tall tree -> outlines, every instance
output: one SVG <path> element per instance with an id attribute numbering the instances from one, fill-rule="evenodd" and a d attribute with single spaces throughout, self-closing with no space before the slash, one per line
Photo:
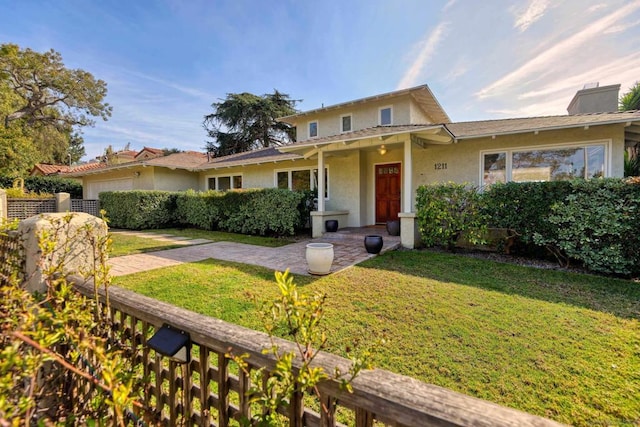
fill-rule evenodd
<path id="1" fill-rule="evenodd" d="M 620 111 L 636 110 L 640 110 L 640 81 L 635 83 L 635 85 L 631 87 L 627 93 L 623 94 L 620 99 L 619 106 Z"/>
<path id="2" fill-rule="evenodd" d="M 8 164 L 0 165 L 0 171 L 26 172 L 24 165 L 30 163 L 29 169 L 36 162 L 50 162 L 67 163 L 70 155 L 74 161 L 84 151 L 82 138 L 77 131 L 78 127 L 95 125 L 93 118 L 100 117 L 105 120 L 111 115 L 112 108 L 104 101 L 107 91 L 105 82 L 94 78 L 91 74 L 80 69 L 65 68 L 61 55 L 53 50 L 43 53 L 39 53 L 27 48 L 23 50 L 15 44 L 1 44 L 0 50 L 0 132 L 4 138 L 20 136 L 21 144 L 31 144 L 29 154 L 35 150 L 35 157 L 28 159 L 19 158 L 22 151 L 4 150 L 13 153 L 7 160 Z"/>
<path id="3" fill-rule="evenodd" d="M 292 99 L 287 95 L 275 90 L 273 94 L 267 94 L 260 96 L 249 93 L 228 94 L 224 101 L 211 104 L 214 112 L 205 116 L 203 125 L 211 140 L 207 142 L 207 150 L 217 156 L 221 156 L 248 151 L 255 149 L 288 144 L 295 140 L 295 129 L 288 124 L 276 121 L 277 118 L 296 113 L 295 105 L 298 101 Z"/>

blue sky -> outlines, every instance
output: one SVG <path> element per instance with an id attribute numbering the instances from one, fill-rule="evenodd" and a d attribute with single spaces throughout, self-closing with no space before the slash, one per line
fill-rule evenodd
<path id="1" fill-rule="evenodd" d="M 55 1 L 0 0 L 0 43 L 15 43 L 41 52 L 53 48 L 61 53 L 67 67 L 81 68 L 108 82 L 108 101 L 113 107 L 113 117 L 83 131 L 88 159 L 100 155 L 108 144 L 119 150 L 129 143 L 137 151 L 144 146 L 202 151 L 207 137 L 202 127 L 203 116 L 211 112 L 211 104 L 234 92 L 271 93 L 274 88 L 302 101 L 297 108 L 306 110 L 427 83 L 453 121 L 564 114 L 573 95 L 587 83 L 598 82 L 602 85 L 622 83 L 622 93 L 640 78 L 640 0 L 368 0 L 316 1 L 294 0 L 161 0 L 115 1 L 59 0 Z"/>

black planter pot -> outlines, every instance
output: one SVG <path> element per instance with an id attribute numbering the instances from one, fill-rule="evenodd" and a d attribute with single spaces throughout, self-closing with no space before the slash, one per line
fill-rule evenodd
<path id="1" fill-rule="evenodd" d="M 398 220 L 390 220 L 392 221 L 387 221 L 386 227 L 387 231 L 390 236 L 399 236 L 400 234 L 400 221 Z"/>
<path id="2" fill-rule="evenodd" d="M 383 240 L 382 236 L 376 235 L 367 235 L 364 240 L 364 244 L 366 249 L 369 254 L 378 254 L 381 250 L 383 246 Z"/>
<path id="3" fill-rule="evenodd" d="M 327 232 L 336 232 L 338 229 L 338 220 L 326 220 L 325 223 L 325 228 Z"/>

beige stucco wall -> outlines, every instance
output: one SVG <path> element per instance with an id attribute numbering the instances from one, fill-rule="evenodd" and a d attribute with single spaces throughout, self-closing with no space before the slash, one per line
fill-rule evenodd
<path id="1" fill-rule="evenodd" d="M 302 116 L 296 124 L 297 130 L 297 140 L 298 142 L 308 139 L 308 128 L 309 122 L 318 120 L 318 133 L 319 137 L 324 137 L 339 134 L 341 133 L 341 116 L 348 114 L 352 114 L 352 129 L 356 130 L 379 126 L 379 109 L 388 106 L 392 106 L 392 125 L 413 123 L 411 119 L 418 120 L 416 123 L 425 123 L 426 118 L 424 114 L 420 115 L 415 111 L 420 109 L 408 94 L 404 96 L 394 99 L 389 99 L 376 102 L 373 101 L 361 106 L 349 106 L 314 115 Z"/>
<path id="2" fill-rule="evenodd" d="M 109 191 L 109 181 L 122 180 L 131 180 L 133 190 L 150 190 L 179 191 L 186 190 L 191 188 L 198 189 L 198 179 L 196 173 L 183 170 L 172 170 L 167 168 L 134 166 L 130 168 L 119 169 L 112 171 L 83 177 L 83 198 L 90 198 L 89 189 L 91 183 L 100 183 L 101 186 L 105 187 L 103 191 Z"/>
<path id="3" fill-rule="evenodd" d="M 611 142 L 608 154 L 609 176 L 623 177 L 624 130 L 621 125 L 594 127 L 587 129 L 581 128 L 556 131 L 545 131 L 534 134 L 533 132 L 515 135 L 490 137 L 468 140 L 463 140 L 456 144 L 438 146 L 431 145 L 424 149 L 414 146 L 413 152 L 414 164 L 413 178 L 415 195 L 415 188 L 420 185 L 451 181 L 460 182 L 468 182 L 478 186 L 480 183 L 481 151 L 544 146 L 548 145 L 599 142 Z M 435 163 L 446 163 L 448 168 L 436 170 Z"/>
<path id="4" fill-rule="evenodd" d="M 173 191 L 182 191 L 190 189 L 197 190 L 199 189 L 198 177 L 196 173 L 184 170 L 172 170 L 165 168 L 153 168 L 154 186 L 154 190 Z"/>

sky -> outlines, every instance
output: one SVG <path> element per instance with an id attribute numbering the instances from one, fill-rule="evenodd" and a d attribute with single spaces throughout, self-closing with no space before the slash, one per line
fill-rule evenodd
<path id="1" fill-rule="evenodd" d="M 640 0 L 217 0 L 100 0 L 0 0 L 0 43 L 12 43 L 41 52 L 51 49 L 60 52 L 67 68 L 80 68 L 107 82 L 107 101 L 114 109 L 109 121 L 96 120 L 95 127 L 84 129 L 86 160 L 99 156 L 109 144 L 115 149 L 148 147 L 203 151 L 208 138 L 201 122 L 213 110 L 210 104 L 223 100 L 228 93 L 248 92 L 260 95 L 279 90 L 300 101 L 296 107 L 303 111 L 427 83 L 452 121 L 462 121 L 563 114 L 576 91 L 590 83 L 621 84 L 621 95 L 640 79 Z"/>

